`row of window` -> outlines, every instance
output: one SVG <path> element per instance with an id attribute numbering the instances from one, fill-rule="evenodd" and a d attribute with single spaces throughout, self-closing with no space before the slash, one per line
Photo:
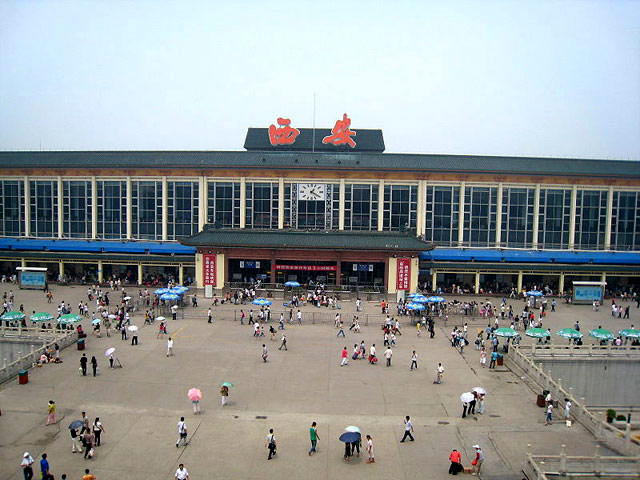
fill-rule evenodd
<path id="1" fill-rule="evenodd" d="M 462 221 L 462 244 L 468 246 L 494 246 L 498 243 L 507 247 L 532 248 L 536 202 L 535 188 L 505 186 L 500 193 L 497 186 L 465 186 L 461 203 L 459 187 L 428 185 L 426 189 L 425 219 L 425 239 L 443 246 L 454 246 L 459 244 L 459 226 Z M 0 236 L 21 236 L 25 234 L 25 208 L 29 209 L 30 235 L 37 237 L 58 237 L 58 214 L 62 215 L 63 238 L 92 238 L 92 183 L 87 180 L 63 180 L 62 185 L 62 205 L 59 209 L 58 181 L 54 180 L 29 180 L 29 205 L 25 205 L 24 181 L 20 180 L 0 180 Z M 346 184 L 344 199 L 344 228 L 348 230 L 377 230 L 381 205 L 383 231 L 415 229 L 417 224 L 418 187 L 414 185 L 384 185 L 381 203 L 378 184 Z M 313 229 L 338 229 L 341 193 L 338 184 L 324 184 L 314 188 L 294 183 L 284 183 L 284 228 Z M 570 245 L 571 188 L 540 188 L 538 202 L 538 247 L 543 248 L 566 248 Z M 131 233 L 133 238 L 158 240 L 162 239 L 163 201 L 162 181 L 131 181 Z M 577 190 L 575 217 L 575 247 L 581 249 L 603 249 L 605 242 L 608 190 Z M 98 180 L 96 196 L 97 238 L 120 239 L 126 238 L 128 182 L 121 180 Z M 199 221 L 199 183 L 194 181 L 167 181 L 167 237 L 171 239 L 197 233 Z M 613 191 L 611 248 L 617 250 L 640 250 L 640 191 Z M 278 182 L 247 182 L 245 192 L 245 223 L 247 228 L 277 228 L 280 191 Z M 226 228 L 240 227 L 241 199 L 241 182 L 211 181 L 207 183 L 206 222 Z M 498 197 L 501 192 L 501 212 L 498 216 Z M 305 191 L 314 191 L 311 198 Z"/>

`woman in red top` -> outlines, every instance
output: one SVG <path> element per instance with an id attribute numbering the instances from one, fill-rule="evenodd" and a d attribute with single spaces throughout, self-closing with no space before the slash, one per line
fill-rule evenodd
<path id="1" fill-rule="evenodd" d="M 463 467 L 461 463 L 461 454 L 454 448 L 451 453 L 449 458 L 451 462 L 450 468 L 448 473 L 452 475 L 456 475 L 460 472 L 463 471 Z"/>

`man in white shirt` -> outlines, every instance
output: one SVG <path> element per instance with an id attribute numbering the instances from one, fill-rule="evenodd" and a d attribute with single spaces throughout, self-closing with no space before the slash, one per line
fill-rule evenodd
<path id="1" fill-rule="evenodd" d="M 407 436 L 410 438 L 410 441 L 414 441 L 414 439 L 412 435 L 413 430 L 413 426 L 409 416 L 405 416 L 405 432 L 402 439 L 401 439 L 400 443 L 404 443 Z"/>
<path id="2" fill-rule="evenodd" d="M 175 478 L 178 480 L 189 480 L 189 474 L 183 464 L 180 464 L 175 474 Z"/>
<path id="3" fill-rule="evenodd" d="M 179 436 L 178 440 L 176 442 L 176 447 L 179 447 L 180 442 L 182 441 L 185 447 L 187 444 L 187 428 L 186 423 L 184 417 L 181 417 L 180 420 L 177 425 Z"/>
<path id="4" fill-rule="evenodd" d="M 302 323 L 302 314 L 300 310 L 298 310 L 296 316 L 298 324 L 301 325 Z"/>
<path id="5" fill-rule="evenodd" d="M 167 343 L 167 357 L 172 356 L 173 341 L 171 337 L 169 337 Z"/>
<path id="6" fill-rule="evenodd" d="M 392 350 L 389 345 L 384 353 L 384 355 L 386 359 L 386 366 L 389 367 L 391 366 L 391 362 L 392 354 L 393 354 Z"/>
<path id="7" fill-rule="evenodd" d="M 372 344 L 371 348 L 370 346 L 369 361 L 370 363 L 374 363 L 373 360 L 376 356 L 376 353 L 375 344 Z"/>
<path id="8" fill-rule="evenodd" d="M 176 321 L 177 317 L 178 306 L 175 304 L 171 306 L 172 318 L 174 321 L 175 319 Z"/>
<path id="9" fill-rule="evenodd" d="M 212 323 L 212 312 L 211 308 L 208 308 L 207 317 L 208 315 L 208 323 Z"/>

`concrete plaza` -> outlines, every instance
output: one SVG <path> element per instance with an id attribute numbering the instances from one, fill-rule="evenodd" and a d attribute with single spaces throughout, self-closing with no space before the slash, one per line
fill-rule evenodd
<path id="1" fill-rule="evenodd" d="M 98 377 L 82 377 L 78 372 L 80 353 L 72 347 L 62 352 L 63 363 L 30 370 L 30 384 L 19 386 L 16 378 L 0 387 L 0 480 L 22 478 L 19 465 L 23 451 L 29 451 L 37 461 L 45 451 L 57 480 L 63 472 L 71 479 L 79 479 L 86 467 L 100 479 L 172 479 L 178 463 L 184 463 L 192 479 L 347 478 L 354 476 L 373 479 L 448 478 L 448 456 L 453 447 L 461 451 L 465 466 L 474 458 L 473 444 L 481 444 L 485 454 L 482 479 L 521 479 L 520 468 L 528 443 L 534 453 L 558 454 L 563 443 L 569 455 L 592 455 L 596 441 L 580 424 L 568 428 L 560 421 L 545 427 L 543 409 L 535 406 L 536 394 L 519 378 L 503 367 L 492 370 L 480 368 L 478 352 L 470 344 L 462 355 L 451 347 L 448 337 L 453 318 L 447 327 L 437 326 L 434 340 L 424 334 L 419 338 L 405 319 L 390 369 L 384 365 L 380 325 L 363 326 L 360 335 L 346 331 L 346 338 L 337 338 L 333 324 L 287 325 L 288 351 L 278 351 L 279 341 L 252 337 L 252 327 L 231 320 L 233 307 L 214 307 L 215 323 L 207 324 L 203 298 L 197 316 L 189 306 L 183 319 L 169 322 L 169 335 L 175 340 L 173 357 L 166 357 L 166 339 L 156 339 L 157 325 L 145 326 L 140 311 L 132 319 L 140 327 L 138 347 L 121 340 L 120 334 L 99 338 L 88 335 L 86 354 L 96 356 L 101 368 Z M 631 320 L 613 319 L 606 307 L 594 313 L 590 306 L 559 306 L 545 321 L 553 329 L 572 326 L 578 318 L 585 332 L 600 325 L 615 331 L 629 326 L 638 311 L 633 305 Z M 80 454 L 72 454 L 68 425 L 85 410 L 92 421 L 99 416 L 106 430 L 95 458 L 86 462 Z M 346 464 L 343 460 L 343 444 L 337 440 L 346 425 L 354 425 L 373 437 L 376 464 L 365 464 L 366 453 Z M 485 414 L 461 418 L 460 394 L 480 385 L 488 391 Z M 364 360 L 350 361 L 348 366 L 340 367 L 340 351 L 344 345 L 351 355 L 354 343 L 376 344 L 380 363 L 372 367 Z M 55 311 L 55 304 L 47 304 L 42 292 L 16 291 L 16 304 L 24 303 L 26 311 Z M 64 299 L 76 309 L 78 301 L 86 298 L 86 287 L 54 287 L 54 303 Z M 202 414 L 195 416 L 185 393 L 193 386 L 203 390 Z M 179 416 L 186 416 L 190 442 L 187 447 L 175 448 Z M 268 462 L 265 440 L 269 427 L 275 430 L 279 454 Z M 320 440 L 317 453 L 309 458 L 309 427 L 312 421 L 317 421 Z M 56 400 L 60 422 L 54 426 L 45 426 L 47 400 Z M 401 443 L 404 415 L 413 417 L 415 442 Z M 104 351 L 112 345 L 125 368 L 110 370 Z M 233 381 L 228 404 L 221 408 L 219 390 L 221 381 Z M 443 385 L 432 384 L 438 361 L 446 367 Z M 346 303 L 341 311 L 347 328 L 355 306 Z M 419 356 L 419 370 L 409 371 L 411 351 L 415 349 Z M 260 357 L 262 342 L 269 348 L 269 361 L 265 364 Z M 365 311 L 378 313 L 378 304 L 366 304 Z M 521 310 L 522 301 L 512 301 L 516 314 Z M 315 307 L 305 306 L 303 312 L 318 311 Z"/>

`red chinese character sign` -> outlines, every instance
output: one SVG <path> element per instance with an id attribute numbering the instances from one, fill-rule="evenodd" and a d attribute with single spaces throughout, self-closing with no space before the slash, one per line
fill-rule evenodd
<path id="1" fill-rule="evenodd" d="M 396 286 L 397 290 L 405 290 L 405 291 L 410 289 L 411 267 L 411 258 L 397 258 L 397 273 Z"/>
<path id="2" fill-rule="evenodd" d="M 216 283 L 216 254 L 203 254 L 203 285 L 211 285 L 215 287 Z"/>
<path id="3" fill-rule="evenodd" d="M 325 144 L 332 144 L 336 146 L 344 145 L 348 145 L 352 148 L 355 148 L 356 142 L 350 137 L 356 136 L 356 132 L 350 130 L 351 120 L 345 112 L 342 120 L 337 120 L 332 130 L 332 134 L 323 138 L 322 143 Z"/>
<path id="4" fill-rule="evenodd" d="M 292 120 L 284 118 L 277 118 L 278 127 L 272 124 L 269 128 L 269 139 L 272 146 L 285 145 L 289 145 L 293 144 L 300 133 L 298 129 L 290 126 Z"/>

